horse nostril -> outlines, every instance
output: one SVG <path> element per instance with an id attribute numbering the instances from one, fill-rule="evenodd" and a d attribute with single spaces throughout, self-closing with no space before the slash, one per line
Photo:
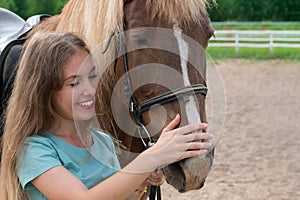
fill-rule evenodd
<path id="1" fill-rule="evenodd" d="M 171 120 L 175 118 L 177 114 L 178 113 L 176 113 L 172 111 L 171 110 L 168 114 L 169 119 L 171 119 Z"/>

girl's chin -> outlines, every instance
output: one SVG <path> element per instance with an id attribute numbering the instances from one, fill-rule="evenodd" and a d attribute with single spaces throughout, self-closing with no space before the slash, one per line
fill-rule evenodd
<path id="1" fill-rule="evenodd" d="M 95 113 L 90 114 L 88 115 L 87 113 L 86 115 L 82 114 L 74 116 L 74 120 L 79 122 L 82 121 L 82 122 L 91 120 L 95 117 Z"/>

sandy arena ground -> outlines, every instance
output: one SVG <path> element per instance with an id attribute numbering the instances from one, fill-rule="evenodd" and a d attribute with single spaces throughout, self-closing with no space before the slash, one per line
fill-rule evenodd
<path id="1" fill-rule="evenodd" d="M 216 148 L 215 157 L 213 168 L 207 179 L 205 186 L 200 190 L 187 192 L 183 194 L 179 193 L 169 185 L 164 184 L 162 188 L 163 200 L 247 200 L 300 200 L 300 194 L 300 74 L 300 63 L 293 63 L 276 60 L 269 61 L 228 60 L 226 61 L 219 61 L 216 65 L 223 79 L 225 87 L 227 99 L 226 118 L 225 125 L 221 136 Z"/>

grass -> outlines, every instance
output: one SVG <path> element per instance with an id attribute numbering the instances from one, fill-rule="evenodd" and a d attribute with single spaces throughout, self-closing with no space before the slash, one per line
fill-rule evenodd
<path id="1" fill-rule="evenodd" d="M 220 60 L 236 58 L 240 58 L 256 60 L 265 60 L 278 59 L 282 59 L 292 61 L 300 61 L 300 53 L 299 49 L 295 48 L 275 48 L 271 53 L 269 49 L 265 48 L 239 48 L 238 52 L 236 52 L 234 47 L 209 47 L 207 48 L 207 52 L 212 58 L 213 59 Z"/>

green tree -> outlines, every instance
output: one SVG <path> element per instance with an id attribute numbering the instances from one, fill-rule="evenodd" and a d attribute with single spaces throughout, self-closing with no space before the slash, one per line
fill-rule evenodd
<path id="1" fill-rule="evenodd" d="M 245 21 L 257 21 L 261 20 L 263 5 L 261 1 L 247 1 L 233 0 L 231 4 L 232 14 L 230 20 Z"/>
<path id="2" fill-rule="evenodd" d="M 53 14 L 53 12 L 55 9 L 56 5 L 56 1 L 43 0 L 39 0 L 38 2 L 35 0 L 27 0 L 27 16 L 30 16 L 38 14 Z"/>
<path id="3" fill-rule="evenodd" d="M 37 14 L 47 14 L 54 15 L 60 12 L 61 10 L 61 9 L 66 2 L 68 0 L 50 0 L 52 1 L 46 0 L 26 0 L 27 2 L 28 12 L 27 10 L 27 15 L 30 16 Z"/>
<path id="4" fill-rule="evenodd" d="M 26 16 L 26 1 L 22 0 L 0 0 L 0 7 L 6 8 L 7 9 L 15 13 L 16 13 L 23 18 Z"/>
<path id="5" fill-rule="evenodd" d="M 266 0 L 265 7 L 266 10 L 264 18 L 267 20 L 278 21 L 284 21 L 286 17 L 287 14 L 286 1 L 278 0 Z"/>
<path id="6" fill-rule="evenodd" d="M 250 15 L 249 17 L 251 21 L 261 21 L 262 19 L 262 17 L 264 14 L 263 15 L 264 11 L 264 3 L 260 1 L 251 1 L 251 4 L 249 9 L 250 11 Z"/>
<path id="7" fill-rule="evenodd" d="M 61 9 L 63 6 L 68 0 L 18 0 L 0 0 L 0 7 L 3 7 L 14 12 L 20 16 L 25 19 L 33 15 L 40 14 L 47 14 L 54 15 L 61 12 Z"/>
<path id="8" fill-rule="evenodd" d="M 216 7 L 212 7 L 209 11 L 210 16 L 213 21 L 300 21 L 300 0 L 264 0 L 260 1 L 254 0 L 249 0 L 245 1 L 239 0 L 217 0 L 218 6 Z"/>
<path id="9" fill-rule="evenodd" d="M 214 21 L 225 21 L 229 19 L 232 14 L 231 11 L 231 1 L 220 0 L 216 6 L 214 6 L 210 7 L 208 11 L 211 19 Z"/>
<path id="10" fill-rule="evenodd" d="M 300 1 L 298 0 L 290 0 L 286 2 L 287 10 L 288 8 L 287 19 L 285 20 L 290 21 L 300 21 Z"/>

